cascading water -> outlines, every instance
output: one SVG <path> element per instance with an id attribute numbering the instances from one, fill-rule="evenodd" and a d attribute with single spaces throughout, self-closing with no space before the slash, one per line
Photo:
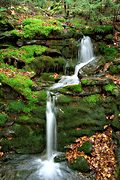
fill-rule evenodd
<path id="1" fill-rule="evenodd" d="M 54 156 L 55 156 L 54 152 L 56 149 L 57 142 L 56 129 L 56 118 L 55 113 L 56 115 L 55 100 L 56 96 L 51 93 L 53 92 L 48 91 L 47 94 L 46 116 L 47 121 L 46 126 L 47 133 L 46 131 L 47 137 L 47 160 L 42 162 L 42 167 L 40 170 L 39 175 L 41 179 L 46 180 L 68 180 L 73 179 L 77 180 L 78 179 L 77 175 L 76 177 L 73 177 L 72 171 L 65 165 L 59 163 L 55 163 L 54 160 Z M 53 85 L 50 89 L 60 88 L 68 85 L 79 84 L 78 71 L 83 67 L 93 60 L 94 58 L 93 52 L 92 45 L 90 38 L 84 36 L 82 40 L 81 39 L 81 44 L 78 55 L 78 58 L 80 58 L 80 61 L 78 65 L 76 65 L 74 75 L 72 76 L 64 76 L 58 83 Z"/>
<path id="2" fill-rule="evenodd" d="M 49 90 L 47 93 L 47 98 L 46 113 L 46 117 L 47 121 L 46 126 L 46 131 L 47 137 L 46 135 L 47 141 L 47 158 L 49 161 L 52 157 L 53 153 L 53 151 L 56 151 L 57 144 L 57 140 L 56 125 L 56 121 L 55 110 L 56 112 L 55 105 L 55 97 L 56 99 L 55 95 L 53 96 Z"/>
<path id="3" fill-rule="evenodd" d="M 93 49 L 93 45 L 89 36 L 83 36 L 83 38 L 82 38 L 78 52 L 78 63 L 83 63 L 87 62 L 94 57 Z"/>
<path id="4" fill-rule="evenodd" d="M 82 38 L 78 52 L 78 63 L 75 67 L 75 70 L 73 75 L 71 76 L 62 76 L 61 80 L 57 83 L 52 86 L 51 89 L 55 89 L 63 87 L 70 85 L 72 85 L 79 84 L 80 82 L 78 77 L 78 73 L 80 69 L 84 67 L 84 66 L 88 64 L 95 59 L 95 57 L 93 51 L 93 47 L 90 37 L 86 36 L 82 36 L 84 37 Z"/>
<path id="5" fill-rule="evenodd" d="M 51 93 L 53 92 L 48 91 L 47 93 L 46 114 L 46 121 L 47 119 L 46 127 L 47 151 L 46 155 L 47 157 L 44 161 L 43 158 L 35 157 L 26 157 L 24 156 L 18 159 L 15 159 L 13 163 L 11 163 L 12 165 L 13 170 L 12 175 L 16 170 L 16 172 L 13 179 L 18 179 L 25 180 L 77 180 L 84 179 L 84 177 L 79 172 L 79 175 L 71 170 L 72 169 L 69 169 L 65 162 L 57 163 L 54 162 L 54 157 L 58 154 L 57 149 L 57 135 L 56 128 L 57 130 L 56 123 L 56 110 L 55 106 L 56 94 Z M 52 89 L 59 88 L 70 85 L 79 84 L 80 82 L 79 83 L 78 73 L 80 69 L 95 59 L 93 52 L 92 45 L 90 38 L 84 36 L 81 42 L 80 49 L 79 47 L 78 60 L 79 64 L 76 65 L 74 75 L 70 76 L 63 76 L 61 80 L 57 83 L 50 87 L 50 91 Z M 8 173 L 6 177 L 8 177 L 7 179 L 10 179 L 8 174 L 11 174 L 11 170 L 10 168 L 10 173 Z M 21 176 L 22 171 L 27 173 L 25 173 Z"/>
<path id="6" fill-rule="evenodd" d="M 79 179 L 76 173 L 75 173 L 71 170 L 68 167 L 65 163 L 56 163 L 54 162 L 54 158 L 58 153 L 57 151 L 56 153 L 57 143 L 57 137 L 56 128 L 57 130 L 56 123 L 56 111 L 55 104 L 56 94 L 51 93 L 53 92 L 48 91 L 47 94 L 46 112 L 46 116 L 47 124 L 46 122 L 47 146 L 47 160 L 41 161 L 41 160 L 39 161 L 40 165 L 40 167 L 38 171 L 37 170 L 36 175 L 34 174 L 28 179 L 32 180 L 30 179 L 35 176 L 37 175 L 38 176 L 40 180 L 77 180 Z"/>

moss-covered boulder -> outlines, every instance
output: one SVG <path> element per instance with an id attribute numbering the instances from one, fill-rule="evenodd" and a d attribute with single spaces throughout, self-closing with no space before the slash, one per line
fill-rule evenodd
<path id="1" fill-rule="evenodd" d="M 70 164 L 70 168 L 75 169 L 73 170 L 77 170 L 81 172 L 88 172 L 90 169 L 88 164 L 85 158 L 81 156 L 82 157 L 77 157 L 77 158 L 74 162 Z"/>
<path id="2" fill-rule="evenodd" d="M 92 150 L 92 143 L 90 141 L 86 141 L 85 144 L 84 142 L 82 146 L 78 148 L 78 151 L 82 152 L 80 151 L 82 151 L 89 155 L 91 154 Z"/>

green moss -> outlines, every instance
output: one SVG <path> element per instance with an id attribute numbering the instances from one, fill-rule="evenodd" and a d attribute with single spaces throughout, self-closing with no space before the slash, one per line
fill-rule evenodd
<path id="1" fill-rule="evenodd" d="M 22 136 L 26 137 L 30 136 L 28 135 L 32 133 L 32 129 L 31 128 L 27 126 L 23 126 L 18 124 L 14 124 L 12 127 L 12 128 L 15 133 L 15 135 L 21 137 L 19 136 L 23 137 Z"/>
<path id="2" fill-rule="evenodd" d="M 119 74 L 120 72 L 120 65 L 111 65 L 109 69 L 109 72 L 113 74 Z"/>
<path id="3" fill-rule="evenodd" d="M 22 33 L 24 38 L 34 38 L 32 37 L 43 35 L 41 36 L 46 36 L 50 35 L 51 32 L 56 31 L 60 32 L 63 29 L 61 25 L 56 22 L 52 21 L 50 21 L 43 19 L 45 20 L 40 19 L 28 18 L 29 19 L 25 19 L 23 22 L 24 28 L 23 26 Z"/>
<path id="4" fill-rule="evenodd" d="M 23 110 L 25 106 L 23 102 L 21 101 L 11 101 L 8 105 L 8 111 L 12 113 L 18 113 L 22 111 L 23 111 Z"/>
<path id="5" fill-rule="evenodd" d="M 37 95 L 38 101 L 44 101 L 45 103 L 47 96 L 46 90 L 42 90 L 38 92 L 37 91 Z"/>
<path id="6" fill-rule="evenodd" d="M 79 85 L 75 85 L 66 87 L 69 91 L 77 92 L 79 92 L 77 93 L 82 92 L 82 87 L 79 83 Z"/>
<path id="7" fill-rule="evenodd" d="M 29 68 L 39 74 L 42 72 L 42 73 L 45 72 L 49 73 L 52 72 L 59 71 L 63 71 L 64 61 L 65 63 L 64 58 L 61 57 L 57 58 L 53 58 L 49 56 L 45 56 L 43 55 L 37 58 L 36 59 L 35 61 L 28 65 L 29 66 L 25 68 L 28 68 L 29 70 Z"/>
<path id="8" fill-rule="evenodd" d="M 117 53 L 118 55 L 118 50 L 114 47 L 109 46 L 102 42 L 103 43 L 99 43 L 99 49 L 101 54 L 105 55 L 106 60 L 110 61 L 111 60 L 118 56 Z"/>
<path id="9" fill-rule="evenodd" d="M 28 122 L 30 118 L 28 115 L 22 115 L 20 116 L 19 117 L 19 121 L 24 122 Z"/>
<path id="10" fill-rule="evenodd" d="M 62 94 L 63 93 L 69 91 L 74 93 L 78 93 L 82 92 L 82 86 L 78 84 L 79 85 L 75 85 L 67 86 L 59 90 Z"/>
<path id="11" fill-rule="evenodd" d="M 88 141 L 85 142 L 85 144 L 84 142 L 82 146 L 78 148 L 79 151 L 83 151 L 87 154 L 90 155 L 92 150 L 92 143 Z"/>
<path id="12" fill-rule="evenodd" d="M 69 137 L 70 135 L 76 137 L 77 138 L 78 137 L 87 136 L 91 136 L 95 133 L 97 132 L 95 131 L 102 130 L 104 129 L 100 127 L 98 127 L 90 128 L 90 125 L 89 128 L 81 129 L 80 131 L 75 130 L 71 130 Z"/>
<path id="13" fill-rule="evenodd" d="M 113 30 L 113 26 L 111 25 L 96 25 L 93 29 L 94 32 L 99 33 L 105 33 L 109 32 Z"/>
<path id="14" fill-rule="evenodd" d="M 7 114 L 3 113 L 0 113 L 0 126 L 3 126 L 7 120 L 8 118 Z"/>
<path id="15" fill-rule="evenodd" d="M 64 104 L 69 103 L 73 101 L 73 98 L 69 96 L 61 95 L 60 97 L 59 95 L 58 102 L 61 104 L 66 103 Z"/>
<path id="16" fill-rule="evenodd" d="M 91 103 L 97 103 L 100 99 L 100 95 L 98 94 L 93 94 L 95 95 L 91 95 L 83 98 L 84 101 Z"/>
<path id="17" fill-rule="evenodd" d="M 81 156 L 82 157 L 77 157 L 77 158 L 74 162 L 70 164 L 70 168 L 75 169 L 73 170 L 77 170 L 81 172 L 88 172 L 89 170 L 90 169 L 86 159 L 85 158 Z"/>
<path id="18" fill-rule="evenodd" d="M 71 18 L 70 21 L 71 24 L 77 28 L 81 28 L 82 25 L 86 23 L 87 22 L 83 19 L 77 18 Z"/>
<path id="19" fill-rule="evenodd" d="M 6 57 L 15 57 L 22 61 L 26 62 L 24 63 L 29 63 L 33 61 L 34 59 L 35 61 L 35 59 L 34 55 L 39 56 L 46 51 L 47 48 L 45 46 L 35 45 L 26 45 L 28 46 L 23 46 L 20 48 L 16 48 L 12 46 L 10 46 L 10 47 L 6 49 L 0 50 L 0 58 L 3 59 Z"/>
<path id="20" fill-rule="evenodd" d="M 109 34 L 105 36 L 105 39 L 112 41 L 113 41 L 113 35 L 111 34 Z"/>
<path id="21" fill-rule="evenodd" d="M 112 93 L 115 88 L 116 90 L 116 85 L 112 84 L 108 84 L 104 86 L 105 91 L 110 92 Z"/>
<path id="22" fill-rule="evenodd" d="M 15 37 L 21 37 L 22 36 L 22 32 L 16 29 L 12 30 L 8 32 L 6 32 L 5 31 L 5 35 L 8 35 L 6 33 L 9 33 L 9 35 L 11 35 Z"/>
<path id="23" fill-rule="evenodd" d="M 35 96 L 34 97 L 34 92 L 32 92 L 31 87 L 33 84 L 33 82 L 29 77 L 20 75 L 21 74 L 17 74 L 15 77 L 11 77 L 7 76 L 8 75 L 3 72 L 0 72 L 0 80 L 1 82 L 6 84 L 13 88 L 16 91 L 20 94 L 21 94 L 27 99 L 33 102 L 35 102 L 37 100 Z"/>
<path id="24" fill-rule="evenodd" d="M 2 144 L 2 150 L 5 152 L 12 151 L 10 150 L 14 151 L 14 149 L 16 153 L 21 153 L 23 154 L 28 153 L 32 154 L 30 153 L 39 153 L 43 151 L 45 147 L 45 140 L 43 135 L 43 131 L 39 130 L 39 134 L 36 134 L 36 133 L 32 131 L 30 127 L 26 127 L 22 126 L 20 128 L 20 125 L 15 125 L 14 128 L 15 134 L 16 136 L 10 141 L 7 139 L 2 139 L 1 146 Z"/>
<path id="25" fill-rule="evenodd" d="M 44 72 L 46 73 L 42 73 L 40 79 L 46 81 L 54 81 L 53 73 L 48 73 Z"/>
<path id="26" fill-rule="evenodd" d="M 114 119 L 111 123 L 111 125 L 112 127 L 117 129 L 120 130 L 120 123 L 119 119 Z"/>
<path id="27" fill-rule="evenodd" d="M 81 83 L 85 85 L 89 83 L 89 80 L 87 79 L 81 79 Z"/>

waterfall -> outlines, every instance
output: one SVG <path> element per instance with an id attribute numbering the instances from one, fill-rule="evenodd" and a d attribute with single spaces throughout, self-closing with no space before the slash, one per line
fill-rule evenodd
<path id="1" fill-rule="evenodd" d="M 52 157 L 53 153 L 53 151 L 55 151 L 57 147 L 57 140 L 56 125 L 55 108 L 55 100 L 56 96 L 55 95 L 51 95 L 53 94 L 49 91 L 48 90 L 47 95 L 46 111 L 46 117 L 47 121 L 46 126 L 46 132 L 47 136 L 46 134 L 47 144 L 47 158 L 49 161 Z"/>
<path id="2" fill-rule="evenodd" d="M 89 36 L 83 36 L 83 39 L 82 37 L 78 52 L 78 63 L 86 63 L 87 62 L 94 57 L 93 49 L 93 45 Z"/>
<path id="3" fill-rule="evenodd" d="M 80 69 L 84 67 L 84 66 L 88 64 L 95 59 L 95 57 L 93 51 L 93 47 L 90 37 L 86 36 L 83 36 L 83 37 L 80 44 L 78 52 L 78 63 L 75 67 L 75 70 L 73 75 L 69 76 L 62 76 L 61 80 L 57 83 L 53 85 L 50 89 L 55 89 L 60 88 L 71 85 L 75 85 L 80 83 L 78 76 L 78 73 Z"/>
<path id="4" fill-rule="evenodd" d="M 38 170 L 39 178 L 39 179 L 44 180 L 78 180 L 79 178 L 75 173 L 70 170 L 66 164 L 60 163 L 56 163 L 54 162 L 55 152 L 57 149 L 57 145 L 56 118 L 56 111 L 55 104 L 56 94 L 53 94 L 50 90 L 53 89 L 59 88 L 70 85 L 79 84 L 80 82 L 79 83 L 78 73 L 80 69 L 92 61 L 94 58 L 93 52 L 92 45 L 90 38 L 84 36 L 82 40 L 81 41 L 80 50 L 79 48 L 78 58 L 79 64 L 76 65 L 74 74 L 71 76 L 63 76 L 61 80 L 59 82 L 55 84 L 51 87 L 50 86 L 49 91 L 47 91 L 46 113 L 46 121 L 47 119 L 46 126 L 46 131 L 47 151 L 47 160 L 43 161 L 40 162 L 40 169 Z"/>
<path id="5" fill-rule="evenodd" d="M 13 173 L 10 172 L 10 175 L 8 178 L 16 172 L 14 171 L 19 169 L 18 173 L 16 173 L 16 177 L 13 179 L 18 179 L 18 174 L 21 180 L 21 175 L 23 174 L 24 179 L 29 180 L 74 180 L 87 179 L 89 178 L 84 178 L 81 174 L 73 171 L 68 167 L 66 162 L 54 162 L 54 157 L 60 153 L 56 152 L 57 148 L 57 135 L 56 116 L 56 112 L 55 101 L 57 96 L 53 93 L 50 90 L 52 89 L 59 88 L 70 85 L 79 84 L 80 82 L 79 83 L 78 73 L 80 69 L 95 59 L 93 52 L 92 44 L 90 38 L 84 36 L 82 40 L 81 39 L 81 43 L 78 54 L 78 62 L 80 62 L 76 65 L 74 74 L 71 76 L 63 76 L 61 80 L 57 83 L 52 86 L 47 92 L 46 111 L 46 138 L 47 154 L 46 152 L 47 158 L 44 157 L 44 156 L 40 158 L 36 157 L 30 159 L 28 158 L 23 161 L 22 159 L 20 162 L 22 161 L 22 163 L 16 165 L 16 169 L 15 168 L 16 161 L 12 164 L 13 169 Z M 27 172 L 28 171 L 28 175 L 25 175 Z M 11 172 L 11 168 L 9 168 L 10 170 Z M 67 64 L 66 67 L 68 66 Z"/>

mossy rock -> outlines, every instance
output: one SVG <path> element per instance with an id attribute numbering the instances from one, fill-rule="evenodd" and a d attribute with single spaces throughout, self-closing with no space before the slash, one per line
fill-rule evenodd
<path id="1" fill-rule="evenodd" d="M 46 72 L 42 73 L 40 77 L 40 81 L 44 81 L 43 80 L 48 82 L 49 81 L 55 81 L 54 78 L 53 73 L 49 73 Z"/>
<path id="2" fill-rule="evenodd" d="M 110 66 L 109 71 L 111 74 L 119 74 L 120 72 L 120 65 L 114 65 L 114 64 Z"/>
<path id="3" fill-rule="evenodd" d="M 63 31 L 63 28 L 60 22 L 58 22 L 55 20 L 49 20 L 49 22 L 47 18 L 47 20 L 45 19 L 34 18 L 36 17 L 32 18 L 28 18 L 24 20 L 23 21 L 23 25 L 22 32 L 20 32 L 21 37 L 28 38 L 26 39 L 31 39 L 35 37 L 41 36 L 43 37 L 47 37 L 52 34 L 56 32 L 60 34 L 61 31 Z M 57 27 L 56 25 L 57 23 Z"/>
<path id="4" fill-rule="evenodd" d="M 82 87 L 79 83 L 78 85 L 74 85 L 66 86 L 60 89 L 59 92 L 64 93 L 70 92 L 72 94 L 77 93 L 81 93 L 82 91 Z"/>
<path id="5" fill-rule="evenodd" d="M 62 57 L 55 57 L 53 58 L 49 56 L 41 55 L 43 56 L 37 57 L 36 57 L 35 61 L 34 61 L 27 66 L 26 67 L 29 71 L 29 69 L 36 72 L 36 74 L 40 74 L 46 72 L 48 73 L 53 72 L 61 72 L 61 71 L 63 72 L 65 61 L 66 60 Z"/>
<path id="6" fill-rule="evenodd" d="M 4 126 L 8 118 L 8 115 L 4 113 L 0 113 L 0 126 Z"/>
<path id="7" fill-rule="evenodd" d="M 91 95 L 83 98 L 84 101 L 90 103 L 96 103 L 100 101 L 100 95 L 98 94 L 93 94 L 95 95 Z"/>
<path id="8" fill-rule="evenodd" d="M 35 56 L 39 56 L 43 54 L 47 49 L 47 47 L 39 45 L 25 45 L 27 46 L 23 46 L 19 48 L 13 47 L 14 46 L 9 46 L 9 48 L 0 50 L 0 57 L 3 61 L 6 57 L 10 58 L 14 58 L 13 57 L 21 61 L 21 62 L 25 62 L 23 63 L 28 64 L 35 60 Z"/>
<path id="9" fill-rule="evenodd" d="M 22 110 L 23 112 L 23 110 L 25 106 L 24 102 L 20 101 L 10 101 L 8 105 L 8 111 L 11 113 L 20 113 Z"/>
<path id="10" fill-rule="evenodd" d="M 111 42 L 113 41 L 113 34 L 109 34 L 105 36 L 105 39 Z"/>
<path id="11" fill-rule="evenodd" d="M 83 151 L 87 154 L 90 155 L 92 151 L 92 143 L 90 141 L 86 141 L 85 144 L 84 142 L 82 146 L 78 148 L 79 151 Z"/>
<path id="12" fill-rule="evenodd" d="M 59 97 L 57 102 L 60 104 L 64 104 L 62 103 L 68 104 L 73 102 L 73 97 L 64 95 L 61 94 L 60 97 Z"/>
<path id="13" fill-rule="evenodd" d="M 27 137 L 31 134 L 33 133 L 31 128 L 29 127 L 31 126 L 23 126 L 15 123 L 12 127 L 12 129 L 15 133 L 15 135 L 19 137 L 19 136 L 23 137 Z"/>
<path id="14" fill-rule="evenodd" d="M 67 159 L 65 155 L 66 154 L 60 154 L 62 155 L 55 156 L 54 161 L 55 162 L 59 163 L 60 162 L 66 161 Z"/>
<path id="15" fill-rule="evenodd" d="M 110 93 L 113 94 L 114 94 L 114 90 L 118 88 L 117 87 L 115 84 L 108 84 L 103 87 L 105 91 Z"/>
<path id="16" fill-rule="evenodd" d="M 120 130 L 120 120 L 118 119 L 113 119 L 111 124 L 113 128 L 116 128 L 114 129 Z"/>
<path id="17" fill-rule="evenodd" d="M 101 43 L 100 41 L 99 46 L 99 52 L 104 55 L 104 56 L 106 60 L 106 62 L 110 61 L 114 59 L 118 56 L 118 49 L 113 46 L 110 46 L 110 47 L 106 44 L 103 42 Z"/>
<path id="18" fill-rule="evenodd" d="M 78 157 L 74 162 L 70 164 L 70 168 L 73 168 L 71 169 L 76 170 L 82 172 L 88 172 L 90 169 L 86 159 L 83 157 Z"/>
<path id="19" fill-rule="evenodd" d="M 44 139 L 42 133 L 41 136 L 39 131 L 39 135 L 32 134 L 27 137 L 17 137 L 13 138 L 10 142 L 8 139 L 2 139 L 1 146 L 2 144 L 2 150 L 5 152 L 11 151 L 11 150 L 16 152 L 17 153 L 23 154 L 27 153 L 31 154 L 34 153 L 38 153 L 43 152 L 43 151 L 45 147 L 45 137 Z"/>

